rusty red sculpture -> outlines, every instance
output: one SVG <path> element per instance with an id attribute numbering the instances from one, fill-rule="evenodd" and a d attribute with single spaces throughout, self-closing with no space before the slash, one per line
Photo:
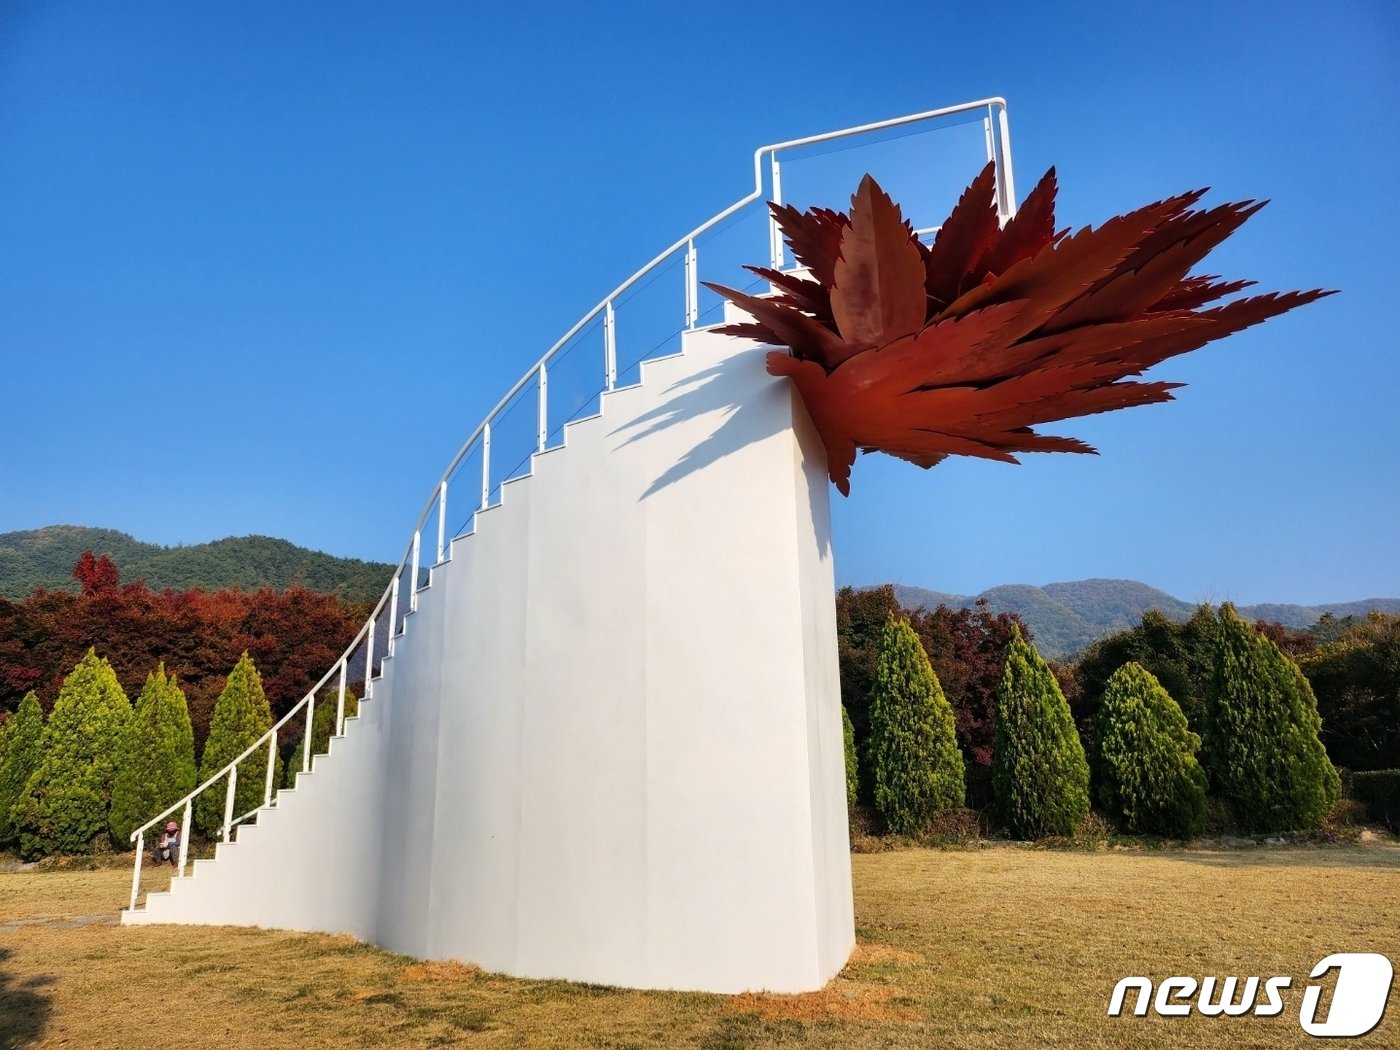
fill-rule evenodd
<path id="1" fill-rule="evenodd" d="M 1003 228 L 994 205 L 994 171 L 990 163 L 965 191 L 930 247 L 921 242 L 896 205 L 867 174 L 852 199 L 851 213 L 769 205 L 795 257 L 811 275 L 746 267 L 775 286 L 775 294 L 760 298 L 714 284 L 709 286 L 755 319 L 718 330 L 789 348 L 767 355 L 769 374 L 792 378 L 826 447 L 829 478 L 846 495 L 856 452 L 884 452 L 927 468 L 953 454 L 1018 463 L 1013 452 L 1097 452 L 1078 439 L 1038 434 L 1032 425 L 1172 399 L 1176 382 L 1124 382 L 1155 364 L 1332 293 L 1321 290 L 1257 295 L 1206 308 L 1255 282 L 1188 275 L 1191 268 L 1267 202 L 1244 201 L 1195 210 L 1206 190 L 1191 191 L 1069 235 L 1054 228 L 1055 171 L 1049 171 Z"/>

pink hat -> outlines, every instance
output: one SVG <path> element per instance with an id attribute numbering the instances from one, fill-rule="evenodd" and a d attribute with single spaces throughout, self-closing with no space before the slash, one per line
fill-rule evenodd
<path id="1" fill-rule="evenodd" d="M 174 831 L 178 830 L 178 826 L 175 822 L 171 821 L 166 824 L 165 829 L 167 831 Z"/>

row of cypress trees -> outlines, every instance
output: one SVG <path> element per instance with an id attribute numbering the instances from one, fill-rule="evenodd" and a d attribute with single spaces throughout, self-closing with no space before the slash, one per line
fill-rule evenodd
<path id="1" fill-rule="evenodd" d="M 90 649 L 64 682 L 46 722 L 35 694 L 30 693 L 0 729 L 0 846 L 16 845 L 27 860 L 55 853 L 88 853 L 105 835 L 117 849 L 128 849 L 130 833 L 193 789 L 196 783 L 219 771 L 272 727 L 271 711 L 257 670 L 247 653 L 236 663 L 215 706 L 209 735 L 197 770 L 193 732 L 185 695 L 163 664 L 150 674 L 133 709 L 109 662 Z M 240 763 L 235 815 L 247 813 L 263 800 L 268 754 L 260 750 Z M 195 826 L 212 836 L 224 819 L 225 791 L 208 790 L 195 799 Z M 327 750 L 334 719 L 334 704 L 321 703 L 313 719 L 313 748 Z M 275 756 L 274 782 L 281 784 L 284 774 L 281 754 Z M 347 713 L 356 712 L 355 698 L 347 693 Z M 296 748 L 296 769 L 300 768 L 301 748 Z"/>
<path id="2" fill-rule="evenodd" d="M 1205 830 L 1207 788 L 1228 803 L 1240 827 L 1251 832 L 1318 828 L 1340 796 L 1340 780 L 1319 738 L 1321 724 L 1308 681 L 1290 659 L 1226 605 L 1221 609 L 1212 676 L 1206 691 L 1205 741 L 1190 729 L 1181 709 L 1153 675 L 1136 663 L 1125 664 L 1109 680 L 1097 712 L 1092 766 L 1054 673 L 1017 628 L 1007 648 L 996 703 L 997 722 L 992 763 L 992 795 L 1000 821 L 1017 838 L 1071 835 L 1089 813 L 1092 799 L 1126 832 L 1188 838 Z M 965 769 L 956 738 L 955 717 L 913 629 L 891 616 L 884 629 L 871 699 L 869 749 L 874 801 L 892 832 L 911 835 L 925 830 L 936 812 L 964 805 Z M 847 731 L 847 794 L 855 799 L 854 737 Z"/>

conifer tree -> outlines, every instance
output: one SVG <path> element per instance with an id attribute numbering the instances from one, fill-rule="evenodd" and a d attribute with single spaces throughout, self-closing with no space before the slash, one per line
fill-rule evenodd
<path id="1" fill-rule="evenodd" d="M 1257 635 L 1228 602 L 1220 609 L 1213 673 L 1206 695 L 1204 751 L 1208 771 L 1219 794 L 1229 802 L 1241 827 L 1255 831 L 1301 830 L 1319 827 L 1340 796 L 1340 780 L 1319 738 L 1321 722 L 1312 690 L 1296 664 L 1268 638 Z"/>
<path id="2" fill-rule="evenodd" d="M 858 791 L 858 761 L 853 724 L 843 703 L 842 705 L 843 736 L 846 786 L 846 791 L 848 810 L 856 805 Z"/>
<path id="3" fill-rule="evenodd" d="M 121 849 L 129 848 L 131 832 L 194 789 L 196 773 L 193 732 L 185 696 L 172 675 L 168 678 L 162 662 L 156 671 L 149 675 L 123 736 L 109 819 L 109 828 L 114 844 Z"/>
<path id="4" fill-rule="evenodd" d="M 66 678 L 40 738 L 41 760 L 26 784 L 11 814 L 20 834 L 20 854 L 29 860 L 53 853 L 80 853 L 88 851 L 94 837 L 106 831 L 121 738 L 132 708 L 110 664 L 90 649 Z"/>
<path id="5" fill-rule="evenodd" d="M 336 717 L 338 687 L 325 689 L 317 700 L 312 719 L 312 756 L 328 753 Z M 303 736 L 296 734 L 291 751 L 286 763 L 286 786 L 291 787 L 295 785 L 296 775 L 301 771 L 304 752 Z M 358 700 L 354 693 L 347 689 L 343 713 L 347 719 L 358 714 Z M 304 714 L 297 728 L 304 734 L 305 725 Z M 296 725 L 295 720 L 288 728 Z"/>
<path id="6" fill-rule="evenodd" d="M 992 762 L 993 793 L 1007 827 L 1018 838 L 1071 835 L 1089 812 L 1089 771 L 1084 751 L 1067 703 L 1051 669 L 1035 649 L 1024 638 L 1017 627 L 1008 645 L 997 695 L 997 724 Z"/>
<path id="7" fill-rule="evenodd" d="M 246 651 L 229 675 L 224 688 L 216 702 L 198 776 L 201 783 L 220 771 L 271 728 L 272 717 L 259 674 Z M 233 817 L 237 819 L 261 804 L 265 794 L 268 754 L 267 748 L 258 748 L 238 765 Z M 195 800 L 195 825 L 207 835 L 215 836 L 223 825 L 227 785 L 221 781 L 202 792 Z M 278 754 L 273 775 L 275 784 L 281 777 L 281 758 Z"/>
<path id="8" fill-rule="evenodd" d="M 1128 832 L 1186 839 L 1204 830 L 1206 778 L 1195 757 L 1201 739 L 1190 731 L 1181 708 L 1149 671 L 1136 662 L 1127 662 L 1107 682 L 1096 721 L 1096 765 L 1098 802 Z"/>
<path id="9" fill-rule="evenodd" d="M 43 729 L 43 711 L 35 695 L 31 690 L 24 698 L 17 709 L 0 728 L 0 846 L 9 845 L 18 839 L 18 831 L 12 819 L 13 808 L 29 779 L 39 764 L 41 754 L 40 741 Z"/>
<path id="10" fill-rule="evenodd" d="M 882 634 L 870 702 L 870 749 L 875 801 L 890 828 L 898 834 L 915 834 L 925 829 L 934 812 L 963 805 L 965 796 L 965 764 L 956 742 L 954 715 L 916 633 L 907 622 L 889 616 Z"/>

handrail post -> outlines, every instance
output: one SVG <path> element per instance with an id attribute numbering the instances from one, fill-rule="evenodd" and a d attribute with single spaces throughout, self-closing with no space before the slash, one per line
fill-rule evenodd
<path id="1" fill-rule="evenodd" d="M 184 877 L 187 861 L 192 819 L 192 799 L 187 799 L 183 814 L 177 873 L 179 877 Z"/>
<path id="2" fill-rule="evenodd" d="M 1004 105 L 999 108 L 999 131 L 1001 163 L 998 173 L 998 184 L 1002 191 L 1007 220 L 1014 217 L 1017 209 L 1012 165 L 1008 115 Z"/>
<path id="3" fill-rule="evenodd" d="M 615 310 L 611 300 L 606 300 L 603 327 L 604 345 L 605 385 L 606 391 L 612 391 L 616 384 L 616 349 Z"/>
<path id="4" fill-rule="evenodd" d="M 237 765 L 230 767 L 226 796 L 225 811 L 222 832 L 222 840 L 226 842 L 230 841 L 231 829 L 234 813 L 234 808 L 237 783 Z"/>
<path id="5" fill-rule="evenodd" d="M 313 739 L 315 692 L 308 694 L 306 699 L 307 707 L 306 727 L 303 745 L 303 751 L 302 772 L 309 773 L 311 768 L 311 756 Z"/>
<path id="6" fill-rule="evenodd" d="M 485 510 L 489 507 L 490 476 L 491 429 L 489 421 L 483 425 L 482 448 L 482 468 L 480 509 Z"/>
<path id="7" fill-rule="evenodd" d="M 694 330 L 698 321 L 698 261 L 694 239 L 692 237 L 687 243 L 684 259 L 685 280 L 686 324 L 687 330 Z"/>
<path id="8" fill-rule="evenodd" d="M 375 617 L 371 616 L 368 622 L 366 637 L 366 656 L 365 699 L 369 698 L 371 691 L 373 664 L 375 621 Z"/>
<path id="9" fill-rule="evenodd" d="M 989 102 L 983 121 L 984 136 L 987 161 L 993 165 L 995 181 L 996 207 L 999 225 L 1004 225 L 1009 219 L 1005 198 L 1000 153 L 994 129 L 995 105 Z"/>
<path id="10" fill-rule="evenodd" d="M 441 564 L 444 559 L 446 541 L 447 501 L 447 482 L 445 478 L 440 484 L 438 507 L 438 527 L 436 557 L 435 564 Z"/>
<path id="11" fill-rule="evenodd" d="M 276 760 L 277 731 L 274 727 L 270 734 L 267 764 L 267 769 L 265 775 L 264 805 L 269 805 L 271 801 Z"/>
<path id="12" fill-rule="evenodd" d="M 783 261 L 784 253 L 782 236 L 776 217 L 769 211 L 770 252 L 771 262 L 773 270 L 781 270 Z M 780 164 L 775 149 L 770 155 L 772 200 L 774 204 L 782 204 Z"/>
<path id="13" fill-rule="evenodd" d="M 130 899 L 129 910 L 134 911 L 137 905 L 144 850 L 144 831 L 138 834 L 137 838 L 135 859 Z"/>
<path id="14" fill-rule="evenodd" d="M 391 581 L 391 592 L 389 608 L 389 627 L 387 647 L 388 654 L 392 655 L 394 648 L 394 641 L 398 632 L 398 610 L 401 575 L 401 570 L 397 570 Z"/>
<path id="15" fill-rule="evenodd" d="M 336 736 L 342 735 L 344 731 L 344 716 L 348 660 L 342 659 L 340 666 L 336 716 Z"/>
<path id="16" fill-rule="evenodd" d="M 542 453 L 546 450 L 548 431 L 548 379 L 547 366 L 542 362 L 538 369 L 537 404 L 537 452 Z"/>
<path id="17" fill-rule="evenodd" d="M 413 535 L 412 548 L 409 612 L 417 612 L 418 579 L 420 570 L 421 546 L 421 529 L 416 529 Z"/>

